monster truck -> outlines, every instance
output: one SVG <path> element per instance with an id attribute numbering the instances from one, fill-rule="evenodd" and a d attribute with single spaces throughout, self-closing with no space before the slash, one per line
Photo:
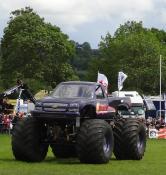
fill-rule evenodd
<path id="1" fill-rule="evenodd" d="M 104 90 L 104 88 L 101 84 L 92 82 L 79 82 L 71 81 L 61 83 L 57 86 L 50 96 L 44 98 L 36 102 L 34 111 L 32 111 L 32 117 L 26 118 L 18 122 L 14 129 L 12 137 L 12 148 L 14 156 L 18 160 L 32 162 L 39 162 L 45 159 L 49 146 L 50 146 L 54 155 L 59 158 L 70 157 L 78 157 L 81 163 L 107 163 L 110 159 L 113 151 L 117 159 L 124 159 L 141 160 L 144 154 L 146 145 L 146 134 L 144 125 L 136 119 L 129 118 L 125 119 L 120 117 L 117 113 L 118 108 L 116 109 L 108 104 L 110 100 Z M 122 107 L 122 104 L 116 104 L 117 106 Z"/>

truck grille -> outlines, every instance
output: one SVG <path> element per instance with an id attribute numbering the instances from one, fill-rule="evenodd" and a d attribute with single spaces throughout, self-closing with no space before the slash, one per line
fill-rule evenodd
<path id="1" fill-rule="evenodd" d="M 43 106 L 44 111 L 55 112 L 65 112 L 67 109 L 68 104 L 60 103 L 44 103 Z"/>

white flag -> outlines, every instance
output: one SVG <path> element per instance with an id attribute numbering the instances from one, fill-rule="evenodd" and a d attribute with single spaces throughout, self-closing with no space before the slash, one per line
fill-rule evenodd
<path id="1" fill-rule="evenodd" d="M 101 84 L 105 87 L 106 92 L 107 92 L 108 84 L 108 80 L 106 76 L 105 75 L 98 72 L 98 75 L 97 82 Z"/>
<path id="2" fill-rule="evenodd" d="M 123 83 L 127 77 L 127 75 L 122 72 L 119 72 L 118 77 L 118 90 L 120 91 L 123 87 Z"/>

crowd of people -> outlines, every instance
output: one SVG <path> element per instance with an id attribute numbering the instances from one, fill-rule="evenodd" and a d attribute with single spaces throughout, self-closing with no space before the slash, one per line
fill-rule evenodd
<path id="1" fill-rule="evenodd" d="M 156 118 L 148 117 L 145 121 L 145 123 L 147 127 L 147 129 L 157 129 L 158 130 L 162 128 L 166 127 L 166 124 L 164 118 L 165 117 L 161 117 L 161 120 L 160 118 Z"/>
<path id="2" fill-rule="evenodd" d="M 19 113 L 15 115 L 11 114 L 2 114 L 4 113 L 0 114 L 0 133 L 11 133 L 12 130 L 17 121 L 21 119 L 27 115 L 23 113 Z"/>

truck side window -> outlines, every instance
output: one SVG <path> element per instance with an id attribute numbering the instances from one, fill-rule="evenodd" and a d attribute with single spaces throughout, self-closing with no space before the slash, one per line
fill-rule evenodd
<path id="1" fill-rule="evenodd" d="M 98 87 L 97 85 L 95 93 L 96 94 L 96 98 L 99 99 L 103 99 L 104 98 L 104 94 L 102 89 L 99 85 Z"/>

